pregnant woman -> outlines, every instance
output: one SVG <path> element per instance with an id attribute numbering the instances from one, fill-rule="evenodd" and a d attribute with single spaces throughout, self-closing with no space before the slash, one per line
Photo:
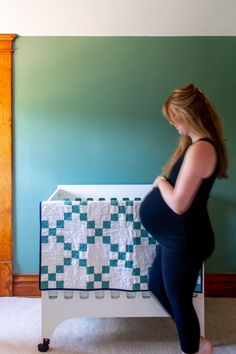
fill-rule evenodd
<path id="1" fill-rule="evenodd" d="M 197 316 L 192 303 L 192 297 L 202 263 L 211 255 L 214 249 L 214 235 L 207 211 L 207 203 L 210 191 L 216 178 L 227 178 L 228 159 L 220 119 L 212 103 L 198 88 L 191 84 L 182 88 L 175 89 L 163 105 L 163 112 L 170 124 L 174 126 L 180 135 L 179 145 L 164 169 L 164 174 L 155 179 L 152 190 L 144 199 L 140 208 L 140 217 L 143 225 L 146 229 L 159 243 L 158 251 L 151 270 L 149 280 L 149 288 L 162 305 L 175 321 L 179 337 L 182 353 L 191 354 L 195 353 L 204 354 L 209 354 L 213 353 L 212 344 L 206 338 L 200 338 L 200 328 Z"/>

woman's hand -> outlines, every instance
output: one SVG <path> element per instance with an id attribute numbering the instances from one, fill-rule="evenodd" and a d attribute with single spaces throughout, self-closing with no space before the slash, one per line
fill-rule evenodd
<path id="1" fill-rule="evenodd" d="M 167 180 L 166 179 L 164 176 L 160 175 L 158 176 L 157 177 L 153 183 L 153 188 L 159 188 L 159 182 L 160 184 L 162 180 L 162 182 Z"/>

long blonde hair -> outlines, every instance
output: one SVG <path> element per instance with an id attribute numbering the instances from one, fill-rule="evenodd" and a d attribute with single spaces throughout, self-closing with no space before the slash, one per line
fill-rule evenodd
<path id="1" fill-rule="evenodd" d="M 205 95 L 205 94 L 192 84 L 190 84 L 184 87 L 175 89 L 168 98 L 163 105 L 162 112 L 169 122 L 174 122 L 174 120 L 172 108 L 174 107 L 178 114 L 179 119 L 187 124 L 197 133 L 212 140 L 216 150 L 218 158 L 218 163 L 217 178 L 228 178 L 227 168 L 228 170 L 228 156 L 225 144 L 221 120 L 214 106 Z M 190 137 L 188 136 L 181 135 L 178 147 L 177 148 L 166 165 L 164 166 L 163 171 L 165 175 L 168 175 L 172 167 L 183 152 L 192 142 Z"/>

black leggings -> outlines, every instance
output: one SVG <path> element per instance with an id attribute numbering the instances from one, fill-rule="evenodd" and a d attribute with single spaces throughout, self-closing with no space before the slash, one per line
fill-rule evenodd
<path id="1" fill-rule="evenodd" d="M 182 351 L 189 354 L 198 352 L 199 348 L 200 332 L 200 328 L 198 318 L 194 309 L 192 301 L 194 289 L 196 284 L 199 272 L 201 267 L 201 263 L 192 260 L 188 255 L 172 251 L 162 246 L 158 246 L 157 254 L 150 273 L 149 282 L 149 288 L 159 301 L 164 308 L 171 316 L 174 320 L 177 328 Z"/>

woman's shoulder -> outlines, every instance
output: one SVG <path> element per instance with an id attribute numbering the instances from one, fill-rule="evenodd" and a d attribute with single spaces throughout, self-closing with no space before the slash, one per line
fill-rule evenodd
<path id="1" fill-rule="evenodd" d="M 195 141 L 189 146 L 188 151 L 192 151 L 192 153 L 206 153 L 204 154 L 211 153 L 216 153 L 215 145 L 213 140 L 209 138 L 202 138 Z"/>
<path id="2" fill-rule="evenodd" d="M 213 140 L 200 139 L 199 140 L 190 145 L 187 151 L 186 156 L 185 158 L 192 164 L 190 165 L 194 165 L 199 169 L 201 169 L 204 176 L 205 177 L 207 177 L 213 173 L 215 169 L 217 162 L 217 155 Z"/>

